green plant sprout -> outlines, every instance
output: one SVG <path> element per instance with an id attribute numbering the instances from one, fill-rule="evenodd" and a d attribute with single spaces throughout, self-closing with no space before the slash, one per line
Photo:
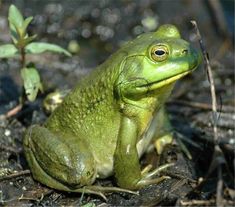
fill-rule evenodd
<path id="1" fill-rule="evenodd" d="M 40 42 L 33 42 L 37 35 L 28 36 L 27 29 L 33 18 L 32 16 L 28 17 L 24 19 L 21 13 L 16 6 L 12 5 L 9 8 L 8 18 L 9 24 L 10 34 L 13 44 L 6 44 L 0 46 L 0 58 L 9 58 L 14 57 L 18 54 L 20 56 L 21 70 L 20 68 L 21 73 L 21 77 L 23 81 L 24 93 L 29 101 L 33 102 L 36 98 L 39 91 L 43 92 L 43 89 L 38 70 L 33 66 L 27 66 L 26 55 L 29 54 L 39 54 L 47 51 L 59 53 L 62 53 L 68 56 L 72 56 L 68 51 L 57 45 L 48 43 Z M 23 97 L 21 97 L 21 105 L 24 102 Z"/>

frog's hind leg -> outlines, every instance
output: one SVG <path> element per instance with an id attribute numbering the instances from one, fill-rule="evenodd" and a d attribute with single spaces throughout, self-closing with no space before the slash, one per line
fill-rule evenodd
<path id="1" fill-rule="evenodd" d="M 88 147 L 84 141 L 82 142 L 70 135 L 56 134 L 50 132 L 47 128 L 34 125 L 29 128 L 26 132 L 24 139 L 24 147 L 26 158 L 34 178 L 44 184 L 52 188 L 65 191 L 71 191 L 85 185 L 91 185 L 94 181 L 96 177 L 96 172 L 94 160 L 93 156 Z"/>

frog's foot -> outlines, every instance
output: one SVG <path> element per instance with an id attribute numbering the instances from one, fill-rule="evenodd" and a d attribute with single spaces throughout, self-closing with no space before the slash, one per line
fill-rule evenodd
<path id="1" fill-rule="evenodd" d="M 157 138 L 155 142 L 155 146 L 156 150 L 159 155 L 162 154 L 164 147 L 169 144 L 172 144 L 173 140 L 173 133 L 169 133 L 165 135 L 164 135 L 161 137 Z M 188 140 L 190 139 L 188 139 L 182 134 L 178 132 L 174 131 L 174 135 L 176 135 L 174 140 L 175 140 L 178 145 L 180 149 L 188 158 L 188 159 L 192 159 L 192 155 L 191 154 L 184 143 L 180 140 L 184 140 L 190 143 L 191 144 L 196 145 Z"/>
<path id="2" fill-rule="evenodd" d="M 152 179 L 152 177 L 158 174 L 163 171 L 167 168 L 172 167 L 170 166 L 174 166 L 174 163 L 169 163 L 164 165 L 163 165 L 150 172 L 148 171 L 151 169 L 151 165 L 146 166 L 142 171 L 141 173 L 143 177 L 137 184 L 140 188 L 141 187 L 152 184 L 157 184 L 161 182 L 166 179 L 170 179 L 170 177 L 168 176 L 162 176 L 158 178 Z"/>
<path id="3" fill-rule="evenodd" d="M 155 143 L 155 147 L 157 151 L 158 154 L 161 154 L 165 146 L 172 143 L 173 141 L 173 137 L 172 133 L 167 133 L 169 134 L 166 134 L 156 139 Z"/>
<path id="4" fill-rule="evenodd" d="M 149 163 L 146 167 L 145 166 L 143 170 L 142 168 L 141 174 L 142 176 L 146 174 L 151 170 L 153 166 L 150 164 Z"/>
<path id="5" fill-rule="evenodd" d="M 90 186 L 85 186 L 82 188 L 76 189 L 71 191 L 74 192 L 84 193 L 97 195 L 101 197 L 106 201 L 107 201 L 107 199 L 105 195 L 105 193 L 121 192 L 133 194 L 138 195 L 138 192 L 125 189 L 117 187 L 107 187 L 94 185 Z"/>

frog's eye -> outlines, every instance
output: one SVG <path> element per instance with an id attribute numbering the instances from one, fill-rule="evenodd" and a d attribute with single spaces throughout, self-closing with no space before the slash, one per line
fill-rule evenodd
<path id="1" fill-rule="evenodd" d="M 152 47 L 151 50 L 151 54 L 150 54 L 152 59 L 155 61 L 160 62 L 166 60 L 166 57 L 167 59 L 169 53 L 168 48 L 164 45 L 156 45 Z"/>

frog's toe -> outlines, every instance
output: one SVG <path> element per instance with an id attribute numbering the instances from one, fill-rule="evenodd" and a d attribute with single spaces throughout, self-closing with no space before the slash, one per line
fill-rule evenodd
<path id="1" fill-rule="evenodd" d="M 155 147 L 158 154 L 161 154 L 162 153 L 165 146 L 172 143 L 173 139 L 173 137 L 172 133 L 167 133 L 169 134 L 166 134 L 156 139 L 155 143 Z"/>
<path id="2" fill-rule="evenodd" d="M 156 184 L 160 183 L 161 182 L 166 179 L 170 179 L 170 177 L 168 176 L 163 176 L 153 179 L 143 179 L 138 182 L 138 186 L 141 188 L 149 185 Z"/>
<path id="3" fill-rule="evenodd" d="M 163 176 L 156 178 L 154 178 L 152 177 L 158 174 L 168 168 L 174 165 L 174 163 L 167 163 L 169 164 L 165 164 L 161 166 L 160 166 L 154 170 L 150 172 L 147 172 L 147 171 L 143 173 L 142 171 L 142 179 L 136 184 L 140 187 L 142 187 L 152 184 L 157 184 L 166 179 L 168 179 L 171 177 L 167 176 Z"/>
<path id="4" fill-rule="evenodd" d="M 116 192 L 123 193 L 128 193 L 132 194 L 139 195 L 139 193 L 135 191 L 132 191 L 130 190 L 117 187 L 101 186 L 95 185 L 91 185 L 93 186 L 85 186 L 82 188 L 74 189 L 73 192 L 85 193 L 89 194 L 93 194 L 97 195 L 101 197 L 106 201 L 107 201 L 107 199 L 105 195 L 105 193 L 112 193 Z"/>
<path id="5" fill-rule="evenodd" d="M 158 167 L 154 170 L 150 172 L 143 175 L 144 178 L 147 179 L 151 178 L 156 175 L 168 168 L 174 166 L 174 163 L 168 163 L 163 165 L 162 165 Z"/>

